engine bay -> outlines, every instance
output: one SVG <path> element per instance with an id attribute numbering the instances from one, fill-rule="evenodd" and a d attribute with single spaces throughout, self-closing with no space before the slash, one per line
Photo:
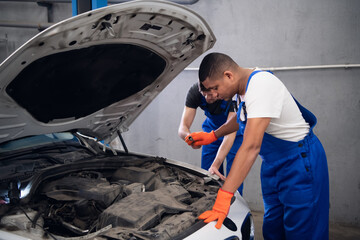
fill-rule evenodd
<path id="1" fill-rule="evenodd" d="M 142 158 L 119 156 L 117 158 L 99 159 L 60 167 L 60 169 L 54 168 L 40 174 L 37 181 L 33 180 L 28 183 L 33 187 L 31 194 L 17 203 L 0 205 L 1 222 L 0 229 L 26 237 L 38 239 L 118 239 L 122 240 L 151 239 L 180 239 L 201 227 L 202 221 L 196 220 L 199 214 L 211 208 L 215 200 L 217 192 L 220 186 L 219 182 L 196 171 L 167 163 L 163 158 L 154 157 Z"/>

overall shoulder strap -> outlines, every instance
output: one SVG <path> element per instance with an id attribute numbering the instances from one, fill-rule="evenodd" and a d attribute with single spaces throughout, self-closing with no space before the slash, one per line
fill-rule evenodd
<path id="1" fill-rule="evenodd" d="M 201 97 L 201 105 L 202 107 L 206 107 L 207 103 L 205 98 L 202 94 Z"/>
<path id="2" fill-rule="evenodd" d="M 247 91 L 248 86 L 251 79 L 256 73 L 263 72 L 262 70 L 256 70 L 252 72 L 249 77 L 247 83 L 245 92 L 246 91 Z M 267 71 L 271 73 L 273 72 Z"/>

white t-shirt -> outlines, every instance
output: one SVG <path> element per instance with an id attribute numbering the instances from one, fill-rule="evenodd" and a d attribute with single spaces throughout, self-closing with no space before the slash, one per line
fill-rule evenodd
<path id="1" fill-rule="evenodd" d="M 277 138 L 284 140 L 295 142 L 302 140 L 308 134 L 310 126 L 304 119 L 296 103 L 290 93 L 282 82 L 274 75 L 268 72 L 260 72 L 253 75 L 251 79 L 247 90 L 244 96 L 241 96 L 241 100 L 246 102 L 245 103 L 247 114 L 247 118 L 256 118 L 267 117 L 271 118 L 270 123 L 265 132 Z"/>

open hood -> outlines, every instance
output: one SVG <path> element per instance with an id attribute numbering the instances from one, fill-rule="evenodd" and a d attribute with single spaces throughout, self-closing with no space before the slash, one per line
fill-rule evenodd
<path id="1" fill-rule="evenodd" d="M 0 143 L 26 136 L 74 130 L 109 142 L 115 137 L 118 130 L 122 132 L 127 131 L 129 126 L 151 101 L 190 63 L 213 46 L 216 40 L 214 35 L 204 20 L 194 12 L 180 5 L 163 1 L 133 1 L 99 9 L 76 16 L 58 23 L 35 36 L 16 51 L 0 65 Z"/>

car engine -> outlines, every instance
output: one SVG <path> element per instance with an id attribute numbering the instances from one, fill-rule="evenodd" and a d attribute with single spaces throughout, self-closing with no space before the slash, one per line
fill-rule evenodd
<path id="1" fill-rule="evenodd" d="M 29 195 L 17 203 L 0 205 L 1 222 L 0 229 L 30 238 L 41 239 L 119 239 L 124 240 L 149 239 L 179 239 L 197 230 L 204 224 L 196 218 L 199 214 L 211 208 L 215 200 L 220 184 L 213 179 L 177 165 L 168 164 L 165 159 L 156 157 L 138 158 L 134 156 L 121 156 L 116 158 L 112 157 L 52 168 L 32 178 L 28 183 L 32 188 Z"/>

